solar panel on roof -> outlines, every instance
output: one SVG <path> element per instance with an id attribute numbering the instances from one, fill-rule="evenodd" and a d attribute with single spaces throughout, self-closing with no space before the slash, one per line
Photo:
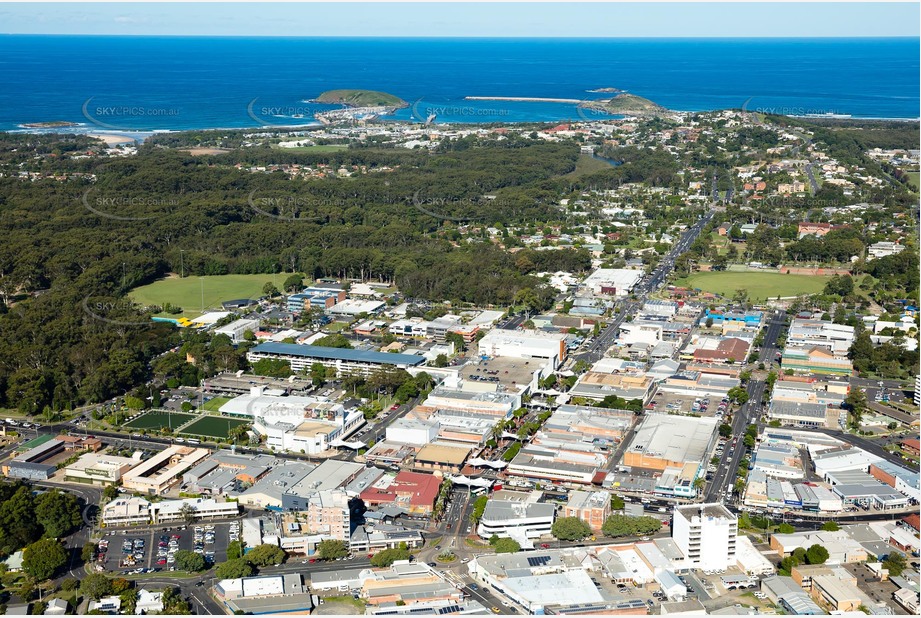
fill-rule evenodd
<path id="1" fill-rule="evenodd" d="M 543 566 L 550 562 L 551 558 L 550 556 L 539 556 L 535 557 L 528 557 L 527 560 L 529 566 L 534 567 L 539 566 Z"/>
<path id="2" fill-rule="evenodd" d="M 445 607 L 439 608 L 437 612 L 439 614 L 449 614 L 457 612 L 461 609 L 458 605 L 453 605 Z"/>

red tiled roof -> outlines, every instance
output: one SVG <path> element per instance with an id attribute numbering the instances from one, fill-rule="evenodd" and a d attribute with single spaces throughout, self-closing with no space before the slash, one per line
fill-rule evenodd
<path id="1" fill-rule="evenodd" d="M 400 498 L 408 497 L 410 505 L 432 507 L 437 497 L 441 482 L 440 478 L 430 474 L 402 471 L 396 475 L 389 487 L 382 489 L 372 487 L 361 492 L 360 498 L 366 502 L 376 504 L 393 502 Z"/>
<path id="2" fill-rule="evenodd" d="M 903 520 L 906 524 L 912 528 L 917 531 L 921 531 L 921 515 L 914 513 L 903 518 Z"/>

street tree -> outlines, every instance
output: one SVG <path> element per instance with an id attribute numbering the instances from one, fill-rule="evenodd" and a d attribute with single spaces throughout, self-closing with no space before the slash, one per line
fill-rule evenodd
<path id="1" fill-rule="evenodd" d="M 343 541 L 331 539 L 327 539 L 320 542 L 318 546 L 318 555 L 321 560 L 329 561 L 344 557 L 348 555 L 348 549 Z"/>
<path id="2" fill-rule="evenodd" d="M 53 539 L 42 539 L 26 547 L 23 553 L 23 561 L 22 565 L 23 571 L 36 580 L 44 580 L 49 578 L 60 568 L 67 563 L 67 553 L 60 541 Z"/>
<path id="3" fill-rule="evenodd" d="M 192 551 L 186 550 L 178 550 L 174 556 L 176 569 L 189 572 L 197 572 L 205 569 L 205 561 L 203 556 Z"/>
<path id="4" fill-rule="evenodd" d="M 556 519 L 552 525 L 551 532 L 554 537 L 560 540 L 571 541 L 578 541 L 592 535 L 591 527 L 583 520 L 577 517 L 562 517 Z"/>
<path id="5" fill-rule="evenodd" d="M 218 565 L 215 570 L 215 577 L 222 579 L 233 579 L 252 576 L 255 568 L 244 558 L 235 558 L 224 562 Z"/>

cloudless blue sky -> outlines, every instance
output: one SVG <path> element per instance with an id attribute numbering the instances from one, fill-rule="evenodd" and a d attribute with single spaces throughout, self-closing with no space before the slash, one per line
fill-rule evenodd
<path id="1" fill-rule="evenodd" d="M 203 35 L 302 36 L 560 37 L 856 37 L 918 36 L 921 11 L 918 3 L 742 3 L 448 3 L 422 2 L 418 3 L 312 3 L 306 4 L 154 3 L 32 3 L 0 4 L 0 32 L 21 34 Z"/>

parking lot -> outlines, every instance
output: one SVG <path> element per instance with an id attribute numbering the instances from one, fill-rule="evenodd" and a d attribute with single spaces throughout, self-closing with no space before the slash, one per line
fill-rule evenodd
<path id="1" fill-rule="evenodd" d="M 647 406 L 647 410 L 665 414 L 692 414 L 709 417 L 724 415 L 729 407 L 728 404 L 720 410 L 721 398 L 717 396 L 703 397 L 698 397 L 659 392 Z"/>
<path id="2" fill-rule="evenodd" d="M 171 554 L 179 550 L 196 551 L 204 556 L 207 562 L 218 563 L 226 560 L 228 546 L 231 539 L 231 526 L 236 526 L 239 532 L 239 522 L 224 522 L 215 524 L 201 523 L 190 525 L 163 526 L 127 531 L 105 531 L 100 543 L 100 550 L 107 545 L 107 551 L 98 553 L 96 563 L 102 565 L 107 572 L 126 574 L 143 569 L 147 572 L 168 571 L 174 567 Z"/>

